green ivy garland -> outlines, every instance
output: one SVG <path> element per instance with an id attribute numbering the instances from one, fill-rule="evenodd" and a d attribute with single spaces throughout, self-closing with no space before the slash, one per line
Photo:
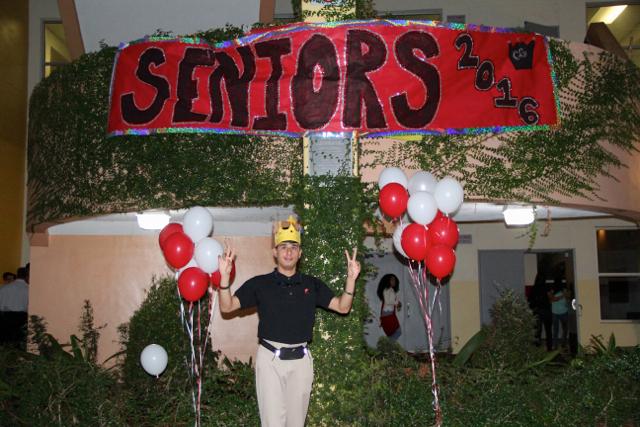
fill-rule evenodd
<path id="1" fill-rule="evenodd" d="M 56 71 L 36 87 L 31 97 L 29 117 L 28 183 L 29 190 L 27 224 L 29 228 L 42 223 L 58 222 L 74 218 L 157 208 L 181 208 L 198 204 L 210 206 L 257 206 L 290 204 L 291 185 L 302 173 L 302 142 L 295 138 L 266 138 L 232 135 L 192 134 L 164 134 L 142 137 L 130 136 L 106 138 L 106 126 L 109 102 L 108 95 L 115 48 L 106 47 L 98 52 L 85 55 L 75 62 Z M 213 42 L 237 37 L 242 30 L 229 26 L 223 29 L 211 30 L 197 35 Z"/>
<path id="2" fill-rule="evenodd" d="M 363 344 L 363 322 L 369 312 L 364 298 L 364 270 L 357 283 L 353 308 L 349 315 L 344 316 L 318 310 L 311 349 L 313 354 L 316 375 L 308 419 L 309 425 L 350 425 L 354 420 L 365 418 L 366 407 L 362 407 L 362 399 L 357 398 L 365 393 L 368 371 L 364 368 L 367 363 L 365 348 Z M 320 278 L 328 284 L 337 295 L 341 294 L 346 281 L 346 260 L 344 251 L 358 248 L 358 253 L 363 254 L 365 206 L 363 186 L 358 178 L 324 176 L 320 177 L 307 177 L 297 186 L 295 208 L 304 224 L 302 271 Z"/>

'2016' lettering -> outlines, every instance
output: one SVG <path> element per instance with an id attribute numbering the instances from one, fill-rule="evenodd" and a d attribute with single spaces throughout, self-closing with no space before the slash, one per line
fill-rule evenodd
<path id="1" fill-rule="evenodd" d="M 469 33 L 463 33 L 456 38 L 454 45 L 457 50 L 463 50 L 457 66 L 458 70 L 469 69 L 476 69 L 475 82 L 475 89 L 482 91 L 488 91 L 495 85 L 496 88 L 503 96 L 494 98 L 494 106 L 497 108 L 517 108 L 520 117 L 525 124 L 530 125 L 536 124 L 539 120 L 539 115 L 535 109 L 540 105 L 533 97 L 521 97 L 518 103 L 518 98 L 512 96 L 512 86 L 511 81 L 508 77 L 504 77 L 495 84 L 495 71 L 493 63 L 489 60 L 481 61 L 479 57 L 473 54 L 473 39 Z"/>

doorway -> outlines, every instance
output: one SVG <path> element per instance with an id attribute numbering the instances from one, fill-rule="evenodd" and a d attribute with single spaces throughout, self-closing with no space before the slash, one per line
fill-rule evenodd
<path id="1" fill-rule="evenodd" d="M 485 325 L 491 323 L 490 310 L 502 291 L 509 290 L 526 300 L 537 274 L 542 274 L 548 286 L 552 285 L 555 280 L 559 280 L 565 285 L 569 292 L 569 343 L 571 352 L 576 353 L 578 340 L 579 312 L 575 284 L 575 276 L 574 253 L 573 249 L 555 249 L 553 250 L 536 250 L 532 251 L 516 250 L 480 250 L 478 258 L 479 262 L 479 272 L 481 315 L 481 323 Z"/>
<path id="2" fill-rule="evenodd" d="M 379 338 L 386 335 L 380 325 L 380 315 L 382 303 L 377 294 L 378 287 L 382 277 L 388 274 L 393 274 L 398 278 L 399 286 L 397 295 L 400 307 L 396 313 L 400 326 L 400 334 L 397 338 L 398 343 L 405 351 L 413 353 L 428 353 L 429 349 L 426 330 L 420 307 L 418 302 L 405 259 L 401 259 L 394 253 L 386 253 L 381 255 L 375 254 L 367 257 L 367 262 L 376 267 L 377 271 L 375 275 L 367 281 L 365 293 L 370 312 L 364 329 L 365 339 L 369 347 L 376 348 Z M 434 306 L 432 317 L 432 323 L 434 339 L 434 345 L 437 351 L 447 351 L 450 347 L 451 339 L 450 328 L 449 289 L 448 284 L 441 287 L 439 298 L 439 303 Z M 430 284 L 429 294 L 434 295 L 436 288 Z"/>

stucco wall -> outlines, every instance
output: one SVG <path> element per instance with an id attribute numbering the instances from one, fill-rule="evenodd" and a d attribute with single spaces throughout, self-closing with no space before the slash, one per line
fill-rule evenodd
<path id="1" fill-rule="evenodd" d="M 615 333 L 617 345 L 632 346 L 640 344 L 640 323 L 631 321 L 602 321 L 600 317 L 600 298 L 597 265 L 596 228 L 619 226 L 633 227 L 633 224 L 613 219 L 560 220 L 552 222 L 551 231 L 548 237 L 538 237 L 533 249 L 573 249 L 575 256 L 576 297 L 582 308 L 582 313 L 578 320 L 579 342 L 584 345 L 588 345 L 591 335 L 601 335 L 607 339 L 611 333 Z M 473 243 L 461 245 L 456 249 L 457 259 L 455 271 L 451 281 L 451 325 L 454 350 L 458 350 L 480 328 L 480 296 L 478 266 L 478 251 L 496 249 L 527 249 L 529 239 L 522 237 L 523 229 L 507 229 L 503 223 L 489 223 L 485 224 L 460 224 L 461 233 L 471 235 Z"/>
<path id="2" fill-rule="evenodd" d="M 119 350 L 117 330 L 118 325 L 127 322 L 142 301 L 154 275 L 172 274 L 164 261 L 155 236 L 109 236 L 51 235 L 47 246 L 32 246 L 31 257 L 32 264 L 29 313 L 44 316 L 52 334 L 62 342 L 68 342 L 70 334 L 77 334 L 83 301 L 88 298 L 93 305 L 96 325 L 108 324 L 101 332 L 98 359 L 104 360 Z M 217 306 L 213 322 L 213 347 L 243 360 L 256 355 L 257 314 L 226 320 L 222 319 Z M 273 267 L 270 237 L 233 237 L 232 241 L 237 250 L 237 276 L 233 286 L 234 289 L 254 275 L 269 272 Z"/>
<path id="3" fill-rule="evenodd" d="M 83 300 L 89 299 L 94 307 L 96 325 L 107 324 L 100 339 L 99 359 L 104 360 L 118 350 L 116 326 L 127 321 L 143 300 L 153 275 L 169 274 L 154 236 L 96 236 L 52 235 L 47 247 L 32 247 L 32 280 L 30 292 L 30 313 L 45 316 L 50 332 L 63 342 L 67 342 L 70 335 L 77 332 Z M 595 231 L 599 227 L 629 226 L 633 224 L 613 219 L 594 219 L 553 221 L 549 237 L 539 237 L 533 249 L 573 249 L 575 256 L 576 295 L 582 307 L 582 315 L 579 319 L 579 340 L 584 345 L 588 344 L 591 335 L 601 335 L 606 338 L 613 332 L 619 345 L 632 346 L 640 343 L 640 323 L 629 321 L 601 321 Z M 473 243 L 458 245 L 456 268 L 450 284 L 451 337 L 453 349 L 457 352 L 480 327 L 480 292 L 478 274 L 478 251 L 494 249 L 526 249 L 528 242 L 521 229 L 506 229 L 503 223 L 460 224 L 461 233 L 471 235 Z M 223 319 L 216 308 L 212 329 L 213 347 L 228 355 L 245 361 L 254 356 L 256 348 L 257 315 L 253 314 Z M 232 237 L 238 253 L 237 266 L 238 275 L 233 286 L 233 291 L 250 277 L 270 271 L 274 266 L 270 248 L 270 237 Z"/>

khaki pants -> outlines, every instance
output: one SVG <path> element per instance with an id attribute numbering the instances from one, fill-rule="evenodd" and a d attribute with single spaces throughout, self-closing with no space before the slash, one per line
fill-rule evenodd
<path id="1" fill-rule="evenodd" d="M 255 366 L 257 395 L 262 427 L 304 427 L 313 380 L 313 362 L 310 352 L 301 359 L 293 360 L 281 360 L 271 351 L 259 344 Z M 294 347 L 298 345 L 287 345 L 269 341 L 273 345 L 278 348 L 283 347 Z"/>

